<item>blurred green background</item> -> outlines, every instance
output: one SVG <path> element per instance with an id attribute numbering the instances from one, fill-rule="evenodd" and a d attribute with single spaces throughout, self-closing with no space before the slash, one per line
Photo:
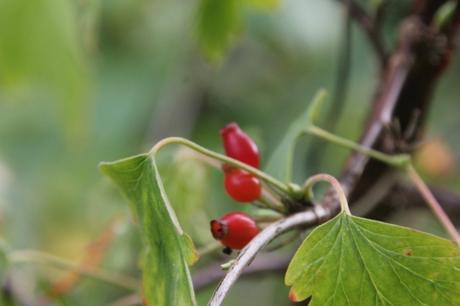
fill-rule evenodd
<path id="1" fill-rule="evenodd" d="M 197 0 L 183 1 L 131 0 L 0 0 L 0 236 L 14 249 L 39 249 L 77 262 L 85 255 L 89 245 L 113 219 L 120 220 L 113 230 L 115 234 L 101 263 L 104 268 L 136 277 L 139 273 L 137 258 L 140 247 L 135 226 L 131 224 L 126 203 L 112 184 L 97 171 L 98 161 L 117 159 L 146 151 L 158 140 L 167 136 L 184 136 L 217 151 L 222 151 L 218 130 L 228 122 L 235 121 L 256 139 L 265 162 L 292 119 L 307 105 L 317 89 L 322 87 L 334 92 L 344 31 L 341 5 L 334 0 Z M 200 247 L 212 242 L 208 229 L 208 221 L 232 209 L 243 209 L 223 194 L 221 174 L 189 160 L 183 151 L 166 153 L 162 169 L 171 200 L 184 226 Z M 459 130 L 460 64 L 457 58 L 438 88 L 427 131 L 434 151 L 419 160 L 427 180 L 456 188 L 460 188 L 457 162 L 460 152 Z M 337 128 L 339 134 L 355 139 L 359 134 L 377 79 L 377 62 L 360 29 L 353 28 L 351 77 L 349 81 L 349 94 Z M 288 305 L 280 274 L 253 281 L 243 280 L 231 294 L 226 305 Z M 109 305 L 130 292 L 100 282 L 84 279 L 62 297 L 48 301 L 49 305 Z M 297 153 L 296 176 L 299 183 L 310 174 L 320 171 L 338 174 L 348 151 L 330 146 L 321 146 L 321 160 L 311 164 L 306 157 L 318 148 L 310 146 L 311 139 L 304 139 Z M 25 266 L 12 270 L 11 279 L 25 288 L 25 295 L 31 299 L 45 295 L 51 284 L 63 274 L 59 271 L 35 266 Z M 407 9 L 407 1 L 391 1 L 385 35 L 390 46 L 400 17 Z M 434 221 L 424 212 L 412 212 L 415 217 L 397 221 L 442 234 Z M 198 294 L 201 306 L 210 294 L 210 289 Z M 434 154 L 447 163 L 430 163 Z M 245 294 L 249 285 L 252 294 Z M 371 11 L 373 2 L 367 1 Z"/>

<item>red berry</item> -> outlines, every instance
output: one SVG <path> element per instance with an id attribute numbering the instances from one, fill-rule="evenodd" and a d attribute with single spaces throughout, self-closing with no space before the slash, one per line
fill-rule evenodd
<path id="1" fill-rule="evenodd" d="M 222 138 L 226 155 L 249 165 L 256 168 L 259 168 L 260 160 L 258 149 L 254 141 L 243 131 L 239 127 L 236 123 L 230 123 L 220 130 L 221 138 Z"/>
<path id="2" fill-rule="evenodd" d="M 242 202 L 252 202 L 260 198 L 262 187 L 259 179 L 253 175 L 243 170 L 235 168 L 231 169 L 226 171 L 225 174 L 224 184 L 227 192 L 235 201 Z"/>
<path id="3" fill-rule="evenodd" d="M 226 214 L 218 220 L 212 220 L 210 224 L 212 234 L 215 239 L 219 240 L 225 246 L 230 248 L 239 250 L 245 247 L 259 232 L 256 222 L 246 214 L 238 212 L 233 212 Z"/>

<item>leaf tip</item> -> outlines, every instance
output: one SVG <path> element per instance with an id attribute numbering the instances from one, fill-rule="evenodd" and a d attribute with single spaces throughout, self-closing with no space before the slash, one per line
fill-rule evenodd
<path id="1" fill-rule="evenodd" d="M 308 110 L 308 116 L 310 123 L 314 124 L 317 120 L 321 109 L 322 104 L 327 96 L 327 92 L 324 88 L 320 88 L 322 89 L 318 90 L 314 97 Z"/>
<path id="2" fill-rule="evenodd" d="M 109 167 L 109 162 L 106 162 L 102 161 L 104 162 L 99 162 L 97 166 L 98 170 L 104 174 L 107 174 Z"/>
<path id="3" fill-rule="evenodd" d="M 293 288 L 291 288 L 288 295 L 288 299 L 292 302 L 297 302 L 301 301 Z"/>

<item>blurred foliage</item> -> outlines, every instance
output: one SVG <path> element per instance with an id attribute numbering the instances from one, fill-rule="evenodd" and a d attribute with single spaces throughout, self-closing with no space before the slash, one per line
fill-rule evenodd
<path id="1" fill-rule="evenodd" d="M 198 12 L 198 19 L 197 32 L 200 43 L 206 55 L 211 59 L 216 59 L 222 57 L 234 37 L 241 28 L 242 11 L 248 8 L 269 9 L 275 9 L 279 0 L 252 0 L 248 1 L 238 0 L 202 0 Z"/>
<path id="2" fill-rule="evenodd" d="M 83 258 L 87 247 L 113 218 L 120 215 L 129 220 L 129 211 L 116 190 L 96 169 L 98 162 L 144 152 L 162 137 L 174 135 L 187 137 L 212 149 L 221 150 L 218 129 L 230 121 L 236 121 L 258 141 L 264 167 L 269 155 L 280 141 L 291 121 L 304 109 L 311 96 L 321 87 L 331 89 L 336 77 L 342 21 L 341 7 L 336 1 L 312 0 L 225 0 L 160 1 L 132 0 L 0 0 L 0 236 L 13 248 L 39 249 L 73 260 Z M 206 232 L 209 220 L 231 209 L 251 210 L 247 207 L 236 206 L 222 190 L 222 175 L 218 171 L 187 163 L 175 169 L 167 157 L 160 167 L 173 203 L 186 229 L 190 227 L 187 215 L 202 206 L 204 211 L 193 215 L 202 228 L 190 232 L 199 246 L 212 239 Z M 359 135 L 377 77 L 376 61 L 364 35 L 354 27 L 350 90 L 337 130 L 340 135 L 355 139 Z M 459 159 L 460 145 L 458 138 L 460 104 L 456 103 L 460 94 L 460 61 L 456 59 L 436 93 L 427 133 L 449 145 L 455 162 Z M 127 220 L 117 231 L 102 264 L 106 269 L 137 276 L 140 242 L 134 226 Z M 54 305 L 106 305 L 130 292 L 92 280 L 84 280 L 70 293 L 57 300 Z M 310 140 L 307 136 L 296 149 L 294 178 L 298 182 L 318 170 L 338 175 L 348 151 L 327 144 L 320 165 L 307 165 L 305 159 Z M 251 304 L 248 295 L 238 296 L 246 285 L 266 296 L 263 305 L 284 305 L 287 292 L 280 275 L 254 281 L 246 280 L 236 287 L 225 305 Z M 41 267 L 25 266 L 14 270 L 12 281 L 20 284 L 32 298 L 42 295 L 63 272 Z M 392 45 L 400 19 L 408 9 L 408 1 L 388 1 L 385 35 L 388 45 Z M 426 221 L 423 211 L 400 211 L 393 219 L 400 223 L 428 230 L 438 225 Z M 449 177 L 441 182 L 455 188 L 460 188 L 458 167 L 456 163 Z M 211 292 L 206 289 L 196 297 L 202 304 Z M 187 172 L 194 181 L 179 182 L 176 178 Z M 232 7 L 233 11 L 224 10 L 212 9 L 214 5 Z M 192 198 L 187 198 L 187 190 L 198 190 Z M 427 179 L 434 181 L 440 180 L 427 172 Z M 210 56 L 218 55 L 218 61 L 209 61 Z"/>

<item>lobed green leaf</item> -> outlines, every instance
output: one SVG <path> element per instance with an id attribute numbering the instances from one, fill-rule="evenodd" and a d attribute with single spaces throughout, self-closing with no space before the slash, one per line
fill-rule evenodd
<path id="1" fill-rule="evenodd" d="M 286 285 L 291 286 L 291 297 L 299 301 L 312 297 L 310 306 L 345 305 L 375 306 L 380 305 L 395 305 L 451 306 L 460 305 L 460 248 L 451 241 L 407 228 L 352 216 L 341 213 L 333 219 L 313 230 L 297 251 L 288 268 L 285 279 Z"/>

